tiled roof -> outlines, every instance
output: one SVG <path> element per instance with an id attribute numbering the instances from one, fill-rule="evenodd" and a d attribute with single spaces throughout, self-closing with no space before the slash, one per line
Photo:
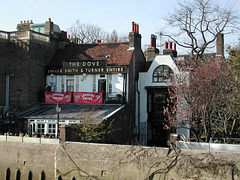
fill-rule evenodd
<path id="1" fill-rule="evenodd" d="M 82 60 L 102 60 L 107 59 L 107 64 L 111 66 L 112 65 L 129 65 L 131 60 L 132 56 L 134 50 L 128 50 L 129 46 L 129 42 L 116 42 L 115 43 L 111 43 L 89 44 L 70 44 L 66 45 L 64 49 L 62 49 L 58 50 L 52 59 L 48 64 L 48 66 L 60 66 L 62 65 L 62 61 L 75 60 L 79 59 Z M 106 58 L 109 54 L 111 58 Z"/>
<path id="2" fill-rule="evenodd" d="M 116 110 L 122 106 L 120 105 L 112 105 L 114 104 L 108 105 L 91 105 L 65 104 L 61 104 L 61 108 L 60 117 L 61 120 L 81 120 L 82 125 L 83 124 L 97 124 L 103 121 L 104 117 L 108 116 Z M 25 111 L 18 114 L 17 116 L 20 118 L 25 118 L 30 119 L 28 118 L 35 119 L 57 119 L 56 104 L 43 104 L 31 108 Z"/>

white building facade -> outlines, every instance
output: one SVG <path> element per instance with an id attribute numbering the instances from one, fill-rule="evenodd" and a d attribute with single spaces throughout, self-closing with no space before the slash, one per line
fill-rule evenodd
<path id="1" fill-rule="evenodd" d="M 147 71 L 139 73 L 138 90 L 137 95 L 138 93 L 138 101 L 136 102 L 137 106 L 136 113 L 136 124 L 138 128 L 139 138 L 139 143 L 142 145 L 146 145 L 153 146 L 151 145 L 160 146 L 167 146 L 167 141 L 169 138 L 169 131 L 165 129 L 164 125 L 165 123 L 164 108 L 167 104 L 168 90 L 168 86 L 166 83 L 166 77 L 165 72 L 173 73 L 175 75 L 179 73 L 179 70 L 176 64 L 174 59 L 169 55 L 159 55 L 155 57 Z M 183 133 L 187 136 L 189 136 L 189 129 L 177 128 L 177 133 Z M 181 119 L 180 117 L 177 118 Z"/>

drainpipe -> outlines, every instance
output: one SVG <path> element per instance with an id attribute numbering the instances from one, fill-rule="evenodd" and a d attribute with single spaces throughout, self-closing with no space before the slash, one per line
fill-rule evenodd
<path id="1" fill-rule="evenodd" d="M 10 92 L 10 85 L 8 84 L 10 84 L 9 80 L 10 82 L 10 77 L 7 73 L 6 78 L 6 103 L 5 104 L 8 109 L 9 105 L 9 101 L 10 95 L 9 96 Z"/>
<path id="2" fill-rule="evenodd" d="M 137 93 L 138 97 L 137 95 L 138 99 L 138 113 L 137 117 L 138 127 L 138 138 L 137 136 L 138 140 L 138 144 L 140 140 L 140 92 L 138 88 L 138 85 L 139 81 L 137 81 Z"/>
<path id="3" fill-rule="evenodd" d="M 14 74 L 6 74 L 6 107 L 8 108 L 10 105 L 10 77 L 14 77 Z"/>

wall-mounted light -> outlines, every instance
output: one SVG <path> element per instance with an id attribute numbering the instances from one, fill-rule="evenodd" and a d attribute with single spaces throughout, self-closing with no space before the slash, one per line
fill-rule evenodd
<path id="1" fill-rule="evenodd" d="M 86 80 L 87 75 L 88 74 L 84 73 L 81 80 L 84 81 L 82 80 Z"/>

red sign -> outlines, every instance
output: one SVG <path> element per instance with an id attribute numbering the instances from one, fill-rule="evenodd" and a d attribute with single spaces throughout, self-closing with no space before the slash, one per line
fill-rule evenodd
<path id="1" fill-rule="evenodd" d="M 74 95 L 74 103 L 89 104 L 102 104 L 103 97 L 102 96 L 102 92 L 96 93 L 80 92 L 75 92 Z"/>
<path id="2" fill-rule="evenodd" d="M 63 93 L 59 93 L 45 92 L 45 102 L 48 103 L 71 103 L 72 95 L 72 93 L 70 92 Z"/>

